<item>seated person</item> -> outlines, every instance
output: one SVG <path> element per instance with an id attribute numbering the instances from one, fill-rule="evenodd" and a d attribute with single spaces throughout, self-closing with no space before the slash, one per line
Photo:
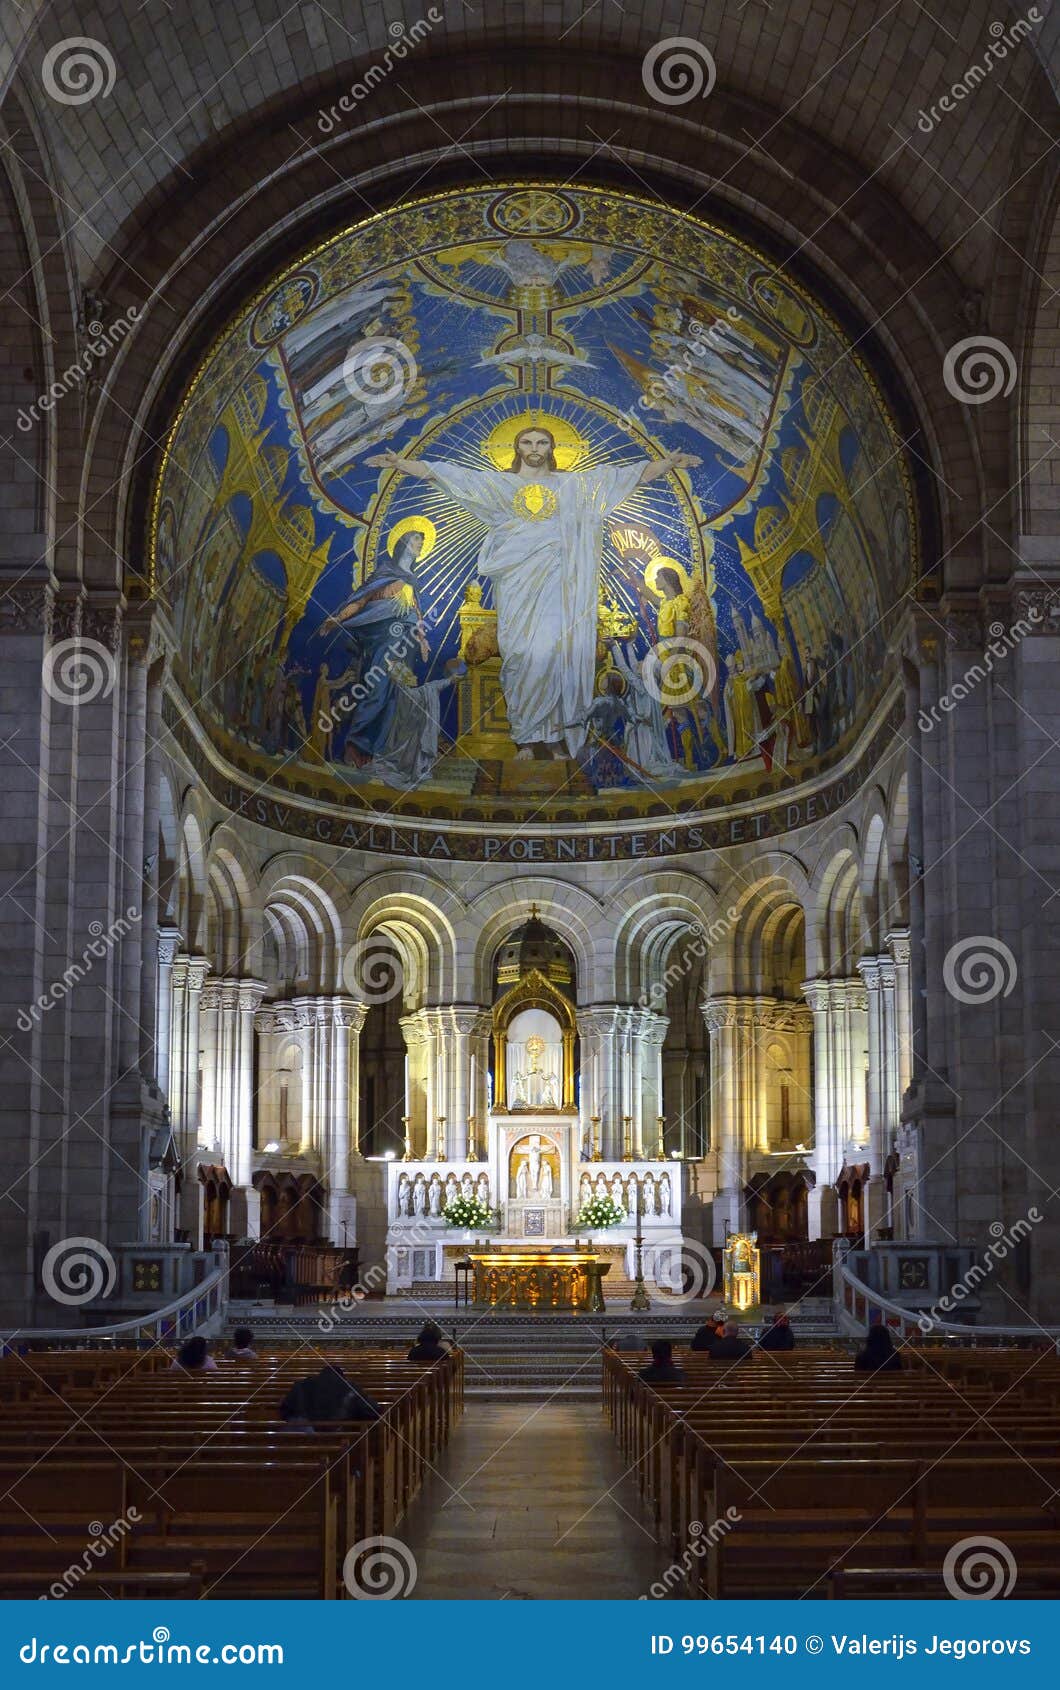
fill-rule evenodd
<path id="1" fill-rule="evenodd" d="M 250 1328 L 241 1325 L 234 1330 L 232 1347 L 229 1353 L 229 1359 L 242 1362 L 258 1360 L 257 1353 L 253 1346 L 253 1334 Z"/>
<path id="2" fill-rule="evenodd" d="M 625 1330 L 615 1334 L 607 1346 L 617 1353 L 638 1353 L 646 1347 L 640 1334 L 631 1330 Z"/>
<path id="3" fill-rule="evenodd" d="M 383 1417 L 380 1406 L 360 1391 L 338 1365 L 327 1365 L 318 1373 L 298 1380 L 280 1405 L 280 1416 L 288 1425 L 307 1426 L 323 1423 L 357 1420 L 375 1421 Z"/>
<path id="4" fill-rule="evenodd" d="M 659 1339 L 651 1344 L 652 1362 L 640 1370 L 638 1377 L 649 1383 L 684 1383 L 686 1376 L 684 1370 L 673 1362 L 673 1345 L 669 1339 Z"/>
<path id="5" fill-rule="evenodd" d="M 778 1310 L 770 1318 L 758 1340 L 758 1346 L 761 1350 L 777 1352 L 794 1350 L 796 1341 L 787 1315 Z"/>
<path id="6" fill-rule="evenodd" d="M 691 1351 L 702 1352 L 709 1351 L 716 1339 L 724 1329 L 718 1327 L 713 1317 L 708 1317 L 695 1333 L 689 1345 Z"/>
<path id="7" fill-rule="evenodd" d="M 217 1365 L 213 1358 L 209 1356 L 207 1339 L 200 1336 L 192 1336 L 182 1345 L 169 1370 L 173 1372 L 206 1372 L 217 1371 Z"/>
<path id="8" fill-rule="evenodd" d="M 407 1355 L 408 1360 L 418 1362 L 433 1362 L 444 1358 L 449 1353 L 449 1346 L 443 1336 L 441 1328 L 433 1321 L 426 1321 Z"/>
<path id="9" fill-rule="evenodd" d="M 899 1371 L 904 1368 L 900 1354 L 895 1350 L 890 1330 L 880 1322 L 869 1327 L 864 1346 L 857 1352 L 854 1362 L 854 1370 L 871 1372 L 886 1371 Z"/>
<path id="10" fill-rule="evenodd" d="M 712 1360 L 739 1361 L 749 1358 L 753 1353 L 753 1347 L 750 1342 L 740 1336 L 739 1322 L 730 1318 L 725 1324 L 723 1335 L 715 1340 L 709 1351 Z"/>

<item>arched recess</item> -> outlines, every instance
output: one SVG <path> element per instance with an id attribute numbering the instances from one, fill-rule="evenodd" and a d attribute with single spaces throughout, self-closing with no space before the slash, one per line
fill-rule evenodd
<path id="1" fill-rule="evenodd" d="M 818 865 L 813 884 L 813 922 L 816 940 L 818 975 L 836 978 L 848 978 L 856 974 L 856 962 L 862 951 L 863 926 L 858 841 L 853 829 L 845 826 L 829 842 L 829 848 Z"/>
<path id="2" fill-rule="evenodd" d="M 495 953 L 511 932 L 527 920 L 535 903 L 541 922 L 555 929 L 574 956 L 580 1005 L 600 1000 L 613 990 L 612 958 L 606 902 L 569 883 L 546 876 L 520 876 L 491 887 L 469 905 L 465 926 L 472 966 L 468 982 L 473 1001 L 486 1004 L 492 999 Z"/>
<path id="3" fill-rule="evenodd" d="M 910 918 L 909 905 L 910 876 L 908 776 L 904 769 L 896 778 L 889 806 L 887 839 L 889 864 L 889 889 L 887 903 L 881 917 L 885 930 L 908 926 Z"/>
<path id="4" fill-rule="evenodd" d="M 716 922 L 709 974 L 709 994 L 733 993 L 739 996 L 771 995 L 797 997 L 805 970 L 811 965 L 810 940 L 805 915 L 810 896 L 806 873 L 797 859 L 781 852 L 769 852 L 747 865 L 718 893 L 725 920 Z"/>
<path id="5" fill-rule="evenodd" d="M 453 1001 L 455 994 L 457 944 L 453 917 L 462 910 L 449 890 L 432 876 L 415 872 L 386 871 L 363 882 L 349 901 L 345 924 L 344 989 L 371 1002 L 380 986 L 373 987 L 372 973 L 384 953 L 376 936 L 381 935 L 399 959 L 401 972 L 399 992 L 406 1011 Z"/>
<path id="6" fill-rule="evenodd" d="M 332 994 L 341 990 L 345 924 L 343 913 L 348 901 L 340 881 L 324 866 L 296 852 L 285 852 L 270 860 L 261 872 L 258 891 L 264 923 L 262 957 L 262 975 L 278 988 L 279 995 Z"/>
<path id="7" fill-rule="evenodd" d="M 231 978 L 256 977 L 261 967 L 262 918 L 242 852 L 234 842 L 219 843 L 217 835 L 212 839 L 208 875 L 209 907 L 209 952 L 214 972 Z"/>
<path id="8" fill-rule="evenodd" d="M 860 861 L 860 895 L 863 918 L 863 949 L 868 954 L 877 954 L 881 950 L 885 928 L 883 923 L 889 895 L 889 856 L 887 846 L 887 821 L 884 795 L 877 787 L 867 794 L 860 827 L 861 846 Z"/>
<path id="9" fill-rule="evenodd" d="M 181 824 L 178 915 L 177 922 L 189 954 L 205 956 L 207 943 L 207 857 L 206 830 L 196 796 L 193 792 L 185 797 L 185 813 Z"/>
<path id="10" fill-rule="evenodd" d="M 159 824 L 157 878 L 160 923 L 174 926 L 178 924 L 180 895 L 180 829 L 178 820 L 179 802 L 170 770 L 163 759 L 159 782 Z"/>

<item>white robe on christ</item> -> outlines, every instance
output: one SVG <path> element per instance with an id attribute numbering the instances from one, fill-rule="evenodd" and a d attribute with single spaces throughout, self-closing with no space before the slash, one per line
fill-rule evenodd
<path id="1" fill-rule="evenodd" d="M 577 472 L 544 472 L 527 477 L 496 470 L 472 470 L 440 460 L 428 463 L 438 485 L 465 510 L 488 528 L 476 567 L 493 585 L 501 666 L 500 679 L 514 741 L 519 745 L 563 742 L 572 757 L 583 747 L 595 683 L 599 582 L 604 519 L 633 492 L 646 465 L 644 461 L 594 467 Z M 545 489 L 544 510 L 554 498 L 555 507 L 538 518 L 526 514 L 525 496 L 532 487 Z"/>

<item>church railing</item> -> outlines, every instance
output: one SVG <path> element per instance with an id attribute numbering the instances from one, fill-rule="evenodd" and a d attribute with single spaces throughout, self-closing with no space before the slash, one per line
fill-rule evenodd
<path id="1" fill-rule="evenodd" d="M 851 1251 L 850 1239 L 838 1238 L 833 1245 L 833 1301 L 838 1325 L 849 1335 L 863 1335 L 870 1324 L 881 1320 L 900 1341 L 922 1345 L 927 1344 L 951 1345 L 956 1342 L 973 1347 L 1011 1347 L 1025 1344 L 1039 1348 L 1051 1341 L 1060 1351 L 1060 1328 L 1037 1325 L 1011 1326 L 960 1323 L 937 1318 L 933 1310 L 911 1309 L 888 1298 L 871 1287 L 853 1271 L 847 1259 Z"/>
<path id="2" fill-rule="evenodd" d="M 201 1282 L 162 1308 L 136 1317 L 107 1325 L 72 1328 L 45 1328 L 11 1329 L 0 1333 L 0 1342 L 5 1350 L 26 1347 L 53 1347 L 104 1348 L 114 1346 L 150 1346 L 180 1342 L 206 1327 L 221 1322 L 228 1300 L 229 1265 L 227 1247 L 215 1246 L 213 1251 L 218 1264 Z"/>

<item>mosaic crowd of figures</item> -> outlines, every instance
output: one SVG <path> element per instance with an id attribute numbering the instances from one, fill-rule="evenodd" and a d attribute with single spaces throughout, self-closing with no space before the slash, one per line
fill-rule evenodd
<path id="1" fill-rule="evenodd" d="M 484 1206 L 491 1206 L 489 1177 L 485 1170 L 464 1170 L 461 1175 L 451 1169 L 444 1178 L 436 1171 L 428 1177 L 421 1171 L 411 1177 L 403 1172 L 398 1181 L 395 1203 L 396 1218 L 442 1218 L 445 1209 L 459 1197 L 467 1198 L 476 1197 Z"/>
<path id="2" fill-rule="evenodd" d="M 614 1203 L 630 1217 L 635 1216 L 637 1205 L 637 1179 L 614 1171 L 609 1177 L 602 1171 L 597 1173 L 594 1180 L 587 1171 L 582 1173 L 579 1185 L 579 1203 L 582 1208 L 592 1199 L 610 1196 Z M 660 1216 L 667 1217 L 673 1214 L 671 1177 L 666 1170 L 657 1175 L 649 1170 L 640 1177 L 642 1212 L 645 1217 Z"/>

